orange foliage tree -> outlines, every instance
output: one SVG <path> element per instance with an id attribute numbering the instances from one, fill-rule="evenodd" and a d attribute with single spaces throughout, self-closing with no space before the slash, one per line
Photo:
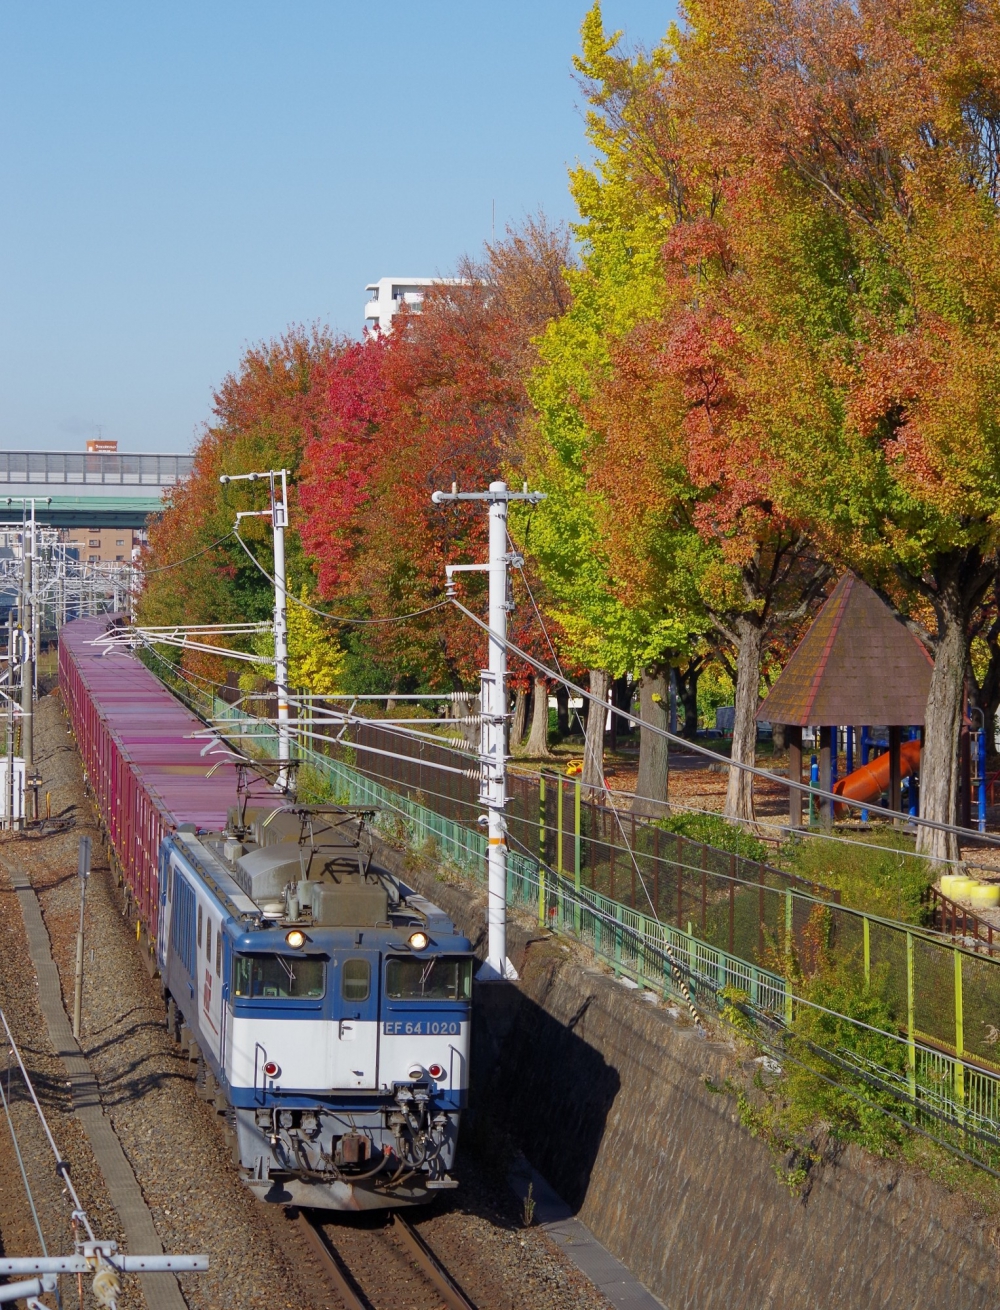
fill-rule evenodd
<path id="1" fill-rule="evenodd" d="M 273 609 L 273 588 L 231 535 L 237 509 L 264 508 L 261 490 L 251 491 L 243 484 L 221 487 L 219 475 L 287 467 L 292 473 L 292 531 L 287 534 L 289 585 L 295 594 L 312 578 L 296 532 L 295 485 L 304 447 L 316 434 L 325 408 L 328 372 L 343 348 L 325 330 L 293 328 L 279 339 L 247 349 L 237 370 L 226 377 L 213 399 L 214 418 L 195 447 L 192 477 L 169 492 L 163 512 L 149 526 L 149 547 L 143 558 L 145 574 L 138 619 L 148 625 L 228 623 L 270 619 Z M 269 521 L 245 518 L 239 530 L 267 574 L 274 572 Z M 186 651 L 183 666 L 187 672 L 221 682 L 227 672 L 224 661 Z"/>
<path id="2" fill-rule="evenodd" d="M 439 508 L 431 503 L 431 492 L 456 484 L 463 490 L 481 489 L 500 476 L 516 477 L 520 468 L 519 433 L 528 405 L 523 379 L 532 356 L 531 337 L 564 305 L 567 294 L 561 271 L 567 257 L 566 236 L 536 219 L 488 251 L 481 264 L 465 263 L 460 284 L 430 287 L 420 313 L 400 312 L 390 336 L 372 336 L 346 350 L 330 369 L 325 417 L 307 450 L 301 500 L 306 512 L 302 540 L 316 562 L 321 592 L 360 618 L 385 620 L 427 609 L 443 600 L 446 563 L 479 562 L 486 557 L 486 518 L 478 506 Z M 404 622 L 378 623 L 364 629 L 364 648 L 400 691 L 409 686 L 465 686 L 474 681 L 485 657 L 482 634 L 454 610 L 443 608 Z M 461 583 L 470 607 L 483 609 L 484 583 L 473 573 Z M 514 635 L 530 640 L 527 628 Z"/>

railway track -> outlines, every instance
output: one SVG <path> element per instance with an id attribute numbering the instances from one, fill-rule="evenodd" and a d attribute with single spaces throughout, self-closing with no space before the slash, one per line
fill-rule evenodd
<path id="1" fill-rule="evenodd" d="M 410 1223 L 396 1211 L 381 1226 L 363 1230 L 366 1264 L 379 1264 L 384 1272 L 386 1257 L 403 1255 L 410 1267 L 419 1273 L 429 1292 L 428 1305 L 444 1306 L 446 1310 L 476 1310 L 442 1263 Z M 346 1310 L 394 1310 L 398 1303 L 399 1288 L 390 1284 L 383 1289 L 373 1290 L 370 1278 L 355 1275 L 351 1268 L 360 1264 L 357 1252 L 347 1255 L 344 1242 L 338 1242 L 337 1228 L 306 1212 L 298 1211 L 296 1222 L 306 1243 Z"/>

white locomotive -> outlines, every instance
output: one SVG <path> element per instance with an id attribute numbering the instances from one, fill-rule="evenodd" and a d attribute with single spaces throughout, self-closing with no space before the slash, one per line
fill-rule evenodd
<path id="1" fill-rule="evenodd" d="M 201 1088 L 225 1116 L 234 1155 L 247 1184 L 266 1201 L 339 1211 L 425 1203 L 436 1189 L 450 1188 L 460 1113 L 467 1100 L 472 949 L 443 912 L 372 861 L 362 812 L 327 806 L 231 813 L 227 831 L 206 834 L 180 828 L 162 841 L 160 855 L 157 955 L 171 1027 L 199 1057 Z"/>

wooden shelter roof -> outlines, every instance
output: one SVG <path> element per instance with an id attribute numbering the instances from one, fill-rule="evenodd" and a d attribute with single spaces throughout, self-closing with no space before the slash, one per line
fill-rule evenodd
<path id="1" fill-rule="evenodd" d="M 924 722 L 933 662 L 925 648 L 866 584 L 849 572 L 841 578 L 757 712 L 757 719 L 786 725 L 817 726 L 879 724 L 889 726 L 919 725 Z"/>

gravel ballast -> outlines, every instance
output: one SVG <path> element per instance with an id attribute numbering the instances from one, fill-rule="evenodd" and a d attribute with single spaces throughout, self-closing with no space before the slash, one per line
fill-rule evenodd
<path id="1" fill-rule="evenodd" d="M 54 813 L 75 816 L 75 827 L 55 835 L 6 837 L 0 844 L 0 860 L 27 872 L 37 893 L 62 983 L 64 1005 L 71 1012 L 79 894 L 76 874 L 78 837 L 89 832 L 93 841 L 93 870 L 87 893 L 82 1047 L 100 1084 L 102 1102 L 139 1183 L 166 1251 L 209 1253 L 211 1271 L 179 1278 L 191 1310 L 338 1305 L 335 1295 L 320 1295 L 303 1240 L 281 1208 L 261 1204 L 241 1183 L 228 1153 L 215 1110 L 195 1094 L 194 1068 L 168 1038 L 158 986 L 143 963 L 84 788 L 79 760 L 57 694 L 42 696 L 37 707 L 35 757 Z M 480 1310 L 606 1310 L 608 1303 L 541 1230 L 524 1228 L 516 1200 L 465 1152 L 459 1170 L 461 1187 L 428 1213 L 409 1215 Z M 122 1238 L 87 1141 L 70 1111 L 63 1070 L 46 1042 L 16 899 L 0 869 L 0 999 L 53 1117 L 53 1129 L 100 1236 Z M 350 1244 L 350 1263 L 376 1305 L 423 1307 L 427 1294 L 414 1272 L 385 1249 L 390 1237 L 350 1218 L 329 1228 L 337 1244 Z M 33 1254 L 39 1247 L 11 1157 L 10 1138 L 0 1109 L 0 1165 L 8 1182 L 0 1189 L 0 1236 L 7 1254 Z M 38 1179 L 39 1211 L 51 1248 L 70 1250 L 69 1210 L 51 1164 L 26 1126 L 26 1160 L 32 1180 Z M 120 1305 L 142 1306 L 139 1287 L 128 1286 Z"/>

